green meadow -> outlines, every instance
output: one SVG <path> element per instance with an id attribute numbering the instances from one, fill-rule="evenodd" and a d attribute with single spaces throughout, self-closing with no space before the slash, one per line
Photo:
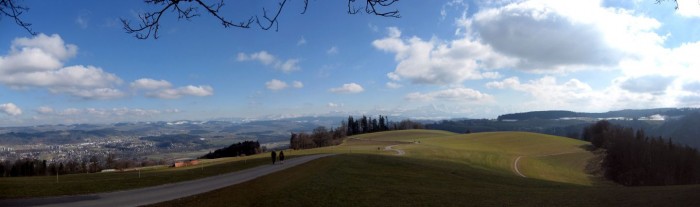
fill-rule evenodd
<path id="1" fill-rule="evenodd" d="M 335 153 L 339 155 L 324 158 L 287 170 L 268 175 L 252 181 L 224 188 L 207 193 L 158 204 L 153 206 L 376 206 L 636 206 L 700 206 L 700 199 L 696 199 L 700 191 L 700 186 L 623 187 L 586 174 L 584 169 L 593 154 L 585 150 L 587 143 L 578 140 L 532 133 L 508 132 L 465 134 L 455 134 L 441 131 L 409 130 L 405 131 L 385 132 L 355 136 L 338 146 L 289 152 L 297 155 L 321 153 Z M 385 146 L 397 144 L 394 148 L 404 150 L 406 155 L 398 157 L 394 151 L 377 150 Z M 522 155 L 518 168 L 526 177 L 521 177 L 514 172 L 513 161 Z"/>
<path id="2" fill-rule="evenodd" d="M 323 153 L 337 154 L 240 184 L 197 195 L 158 204 L 153 206 L 636 206 L 700 206 L 700 186 L 623 187 L 586 173 L 586 167 L 595 155 L 586 149 L 588 143 L 579 140 L 533 133 L 517 132 L 505 132 L 461 134 L 432 130 L 406 130 L 365 134 L 347 138 L 341 145 L 307 150 L 287 150 L 284 154 L 291 157 Z M 265 164 L 270 161 L 267 153 L 254 156 L 208 160 L 202 166 L 175 169 L 163 167 L 143 170 L 139 179 L 136 171 L 60 176 L 57 184 L 54 177 L 3 178 L 0 193 L 4 198 L 27 197 L 90 193 L 137 188 L 210 176 Z M 399 157 L 395 151 L 383 149 L 390 145 L 397 145 L 393 148 L 403 150 L 406 154 Z M 516 167 L 525 177 L 516 174 Z M 520 157 L 517 167 L 514 161 Z"/>

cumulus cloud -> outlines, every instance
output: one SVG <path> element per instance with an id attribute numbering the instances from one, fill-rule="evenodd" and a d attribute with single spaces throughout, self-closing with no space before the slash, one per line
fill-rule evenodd
<path id="1" fill-rule="evenodd" d="M 388 82 L 385 84 L 387 88 L 393 89 L 397 89 L 402 87 L 402 85 L 398 83 L 394 82 Z"/>
<path id="2" fill-rule="evenodd" d="M 287 83 L 286 82 L 275 79 L 274 79 L 265 83 L 267 89 L 275 91 L 284 89 L 288 87 Z"/>
<path id="3" fill-rule="evenodd" d="M 259 52 L 249 54 L 243 53 L 237 53 L 237 60 L 241 62 L 246 61 L 257 61 L 263 64 L 263 65 L 270 66 L 278 70 L 288 73 L 302 69 L 298 66 L 300 59 L 293 59 L 281 60 L 264 50 Z"/>
<path id="4" fill-rule="evenodd" d="M 148 97 L 166 99 L 175 99 L 180 98 L 184 96 L 200 96 L 200 97 L 213 95 L 214 91 L 212 87 L 207 85 L 198 85 L 200 86 L 189 85 L 176 88 L 173 88 L 173 85 L 169 82 L 165 80 L 158 80 L 146 78 L 136 80 L 130 83 L 131 89 L 145 91 L 145 95 Z"/>
<path id="5" fill-rule="evenodd" d="M 491 100 L 492 96 L 488 94 L 482 93 L 476 90 L 469 88 L 457 87 L 443 90 L 426 93 L 415 92 L 410 94 L 406 95 L 405 99 L 412 101 L 424 101 L 443 100 L 448 101 L 469 102 L 484 101 Z"/>
<path id="6" fill-rule="evenodd" d="M 272 79 L 272 80 L 266 82 L 265 85 L 267 89 L 274 91 L 282 90 L 290 87 L 294 88 L 299 89 L 304 87 L 303 83 L 299 81 L 292 81 L 291 84 L 288 84 L 287 82 L 276 79 Z"/>
<path id="7" fill-rule="evenodd" d="M 347 83 L 349 84 L 344 84 L 340 87 L 334 88 L 329 89 L 330 92 L 335 93 L 347 94 L 354 93 L 359 93 L 364 91 L 364 88 L 360 85 L 356 83 Z"/>
<path id="8" fill-rule="evenodd" d="M 121 84 L 122 80 L 114 74 L 106 72 L 99 67 L 78 65 L 64 67 L 63 63 L 77 54 L 77 46 L 70 44 L 65 44 L 61 37 L 56 34 L 50 36 L 43 34 L 30 38 L 18 38 L 13 41 L 9 53 L 5 56 L 0 56 L 0 83 L 15 89 L 38 87 L 45 88 L 54 93 L 63 93 L 87 99 L 108 99 L 121 97 L 125 94 L 115 87 Z"/>
<path id="9" fill-rule="evenodd" d="M 54 109 L 51 107 L 46 106 L 42 106 L 38 108 L 37 107 L 36 112 L 39 114 L 50 114 L 54 113 Z"/>
<path id="10" fill-rule="evenodd" d="M 157 80 L 146 78 L 142 78 L 132 82 L 130 85 L 133 89 L 155 90 L 160 89 L 169 88 L 173 87 L 171 83 L 165 80 Z"/>
<path id="11" fill-rule="evenodd" d="M 697 1 L 693 0 L 677 0 L 678 6 L 678 12 L 681 16 L 690 17 L 700 17 L 700 5 Z M 673 2 L 668 2 L 671 3 Z"/>
<path id="12" fill-rule="evenodd" d="M 620 83 L 621 88 L 631 92 L 644 93 L 648 93 L 657 94 L 664 93 L 668 86 L 671 84 L 674 79 L 673 77 L 653 76 L 642 76 L 640 77 L 630 78 L 625 80 Z"/>
<path id="13" fill-rule="evenodd" d="M 571 109 L 579 111 L 602 111 L 614 109 L 639 108 L 672 107 L 678 104 L 678 100 L 675 95 L 669 94 L 658 94 L 631 92 L 621 87 L 620 84 L 613 84 L 603 89 L 595 90 L 588 84 L 574 78 L 564 82 L 559 82 L 555 77 L 549 76 L 545 76 L 541 78 L 522 82 L 516 77 L 507 78 L 501 81 L 495 81 L 487 83 L 486 86 L 493 89 L 508 89 L 522 92 L 531 98 L 527 101 L 523 101 L 517 105 L 524 110 L 536 110 Z"/>
<path id="14" fill-rule="evenodd" d="M 608 44 L 604 32 L 597 25 L 587 22 L 579 22 L 575 17 L 567 16 L 567 11 L 546 3 L 532 2 L 521 2 L 502 7 L 479 11 L 471 20 L 470 29 L 478 34 L 483 43 L 490 45 L 498 52 L 518 59 L 518 69 L 550 70 L 563 66 L 590 65 L 614 65 L 625 55 L 622 51 Z M 592 8 L 587 5 L 586 10 Z"/>
<path id="15" fill-rule="evenodd" d="M 502 67 L 511 64 L 514 60 L 498 54 L 489 46 L 468 38 L 455 40 L 450 42 L 444 42 L 434 39 L 426 41 L 416 37 L 407 38 L 405 39 L 401 37 L 401 31 L 397 28 L 389 27 L 387 37 L 373 41 L 372 44 L 377 49 L 395 54 L 395 59 L 398 63 L 394 71 L 386 74 L 391 80 L 396 81 L 407 79 L 416 84 L 428 84 L 445 85 L 459 83 L 465 80 L 470 80 L 491 78 L 496 74 L 492 72 L 484 72 L 485 69 L 492 69 Z"/>
<path id="16" fill-rule="evenodd" d="M 17 106 L 13 103 L 6 103 L 4 104 L 0 104 L 0 112 L 12 116 L 17 116 L 22 114 L 22 110 Z"/>
<path id="17" fill-rule="evenodd" d="M 198 96 L 200 97 L 213 95 L 214 91 L 212 87 L 205 85 L 196 86 L 190 85 L 176 88 L 171 88 L 155 91 L 150 92 L 145 95 L 152 97 L 164 99 L 176 99 L 185 96 Z"/>

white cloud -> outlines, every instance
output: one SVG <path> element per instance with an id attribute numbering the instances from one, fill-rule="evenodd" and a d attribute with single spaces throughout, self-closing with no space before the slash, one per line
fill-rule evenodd
<path id="1" fill-rule="evenodd" d="M 37 113 L 42 114 L 51 114 L 55 112 L 53 108 L 46 106 L 42 106 L 36 109 L 36 111 Z"/>
<path id="2" fill-rule="evenodd" d="M 398 83 L 394 82 L 387 82 L 386 85 L 387 88 L 393 89 L 397 89 L 402 87 L 402 85 Z"/>
<path id="3" fill-rule="evenodd" d="M 700 3 L 696 0 L 677 0 L 678 6 L 678 12 L 681 16 L 690 17 L 700 17 Z M 672 2 L 667 2 L 670 3 L 674 3 Z"/>
<path id="4" fill-rule="evenodd" d="M 446 85 L 458 83 L 467 80 L 490 78 L 494 77 L 498 73 L 490 72 L 481 72 L 485 69 L 498 68 L 512 63 L 514 61 L 494 52 L 489 46 L 470 39 L 460 39 L 445 43 L 436 39 L 425 41 L 417 37 L 405 39 L 401 39 L 401 32 L 398 28 L 390 27 L 388 30 L 388 36 L 384 38 L 373 41 L 373 46 L 378 49 L 388 52 L 395 53 L 395 59 L 398 63 L 395 70 L 387 74 L 390 79 L 396 81 L 403 79 L 407 79 L 416 84 L 427 84 Z"/>
<path id="5" fill-rule="evenodd" d="M 347 94 L 352 93 L 359 93 L 364 91 L 364 88 L 360 85 L 356 83 L 347 83 L 349 84 L 344 84 L 340 87 L 334 88 L 329 89 L 330 92 L 337 93 L 343 93 Z"/>
<path id="6" fill-rule="evenodd" d="M 165 80 L 158 80 L 146 78 L 142 78 L 132 82 L 130 85 L 133 89 L 155 90 L 160 89 L 169 88 L 173 87 L 171 83 Z"/>
<path id="7" fill-rule="evenodd" d="M 61 37 L 56 34 L 50 36 L 40 34 L 32 38 L 17 38 L 12 43 L 10 51 L 6 56 L 0 56 L 0 83 L 16 89 L 35 87 L 45 88 L 54 93 L 65 93 L 70 95 L 87 99 L 108 99 L 121 97 L 125 94 L 115 87 L 121 84 L 122 80 L 114 74 L 106 72 L 99 67 L 78 65 L 64 67 L 63 62 L 77 54 L 77 46 L 70 44 L 65 44 Z"/>
<path id="8" fill-rule="evenodd" d="M 341 103 L 337 103 L 329 102 L 327 105 L 327 107 L 332 108 L 339 108 L 344 106 L 345 105 Z"/>
<path id="9" fill-rule="evenodd" d="M 488 101 L 492 99 L 492 96 L 488 94 L 482 93 L 476 90 L 469 88 L 459 87 L 455 87 L 457 88 L 452 88 L 433 92 L 425 93 L 416 92 L 407 94 L 405 98 L 411 101 L 424 101 L 443 100 L 447 101 L 468 102 L 473 102 Z"/>
<path id="10" fill-rule="evenodd" d="M 307 44 L 307 41 L 304 36 L 301 36 L 299 40 L 297 42 L 297 46 L 299 46 Z"/>
<path id="11" fill-rule="evenodd" d="M 0 104 L 0 112 L 12 116 L 17 116 L 22 114 L 22 110 L 17 106 L 13 103 L 6 103 L 4 104 Z"/>
<path id="12" fill-rule="evenodd" d="M 237 60 L 241 62 L 246 61 L 257 61 L 263 64 L 263 65 L 270 66 L 278 70 L 288 73 L 302 69 L 298 66 L 300 59 L 293 59 L 281 60 L 266 51 L 261 51 L 259 52 L 250 54 L 240 53 L 237 54 Z"/>
<path id="13" fill-rule="evenodd" d="M 335 46 L 333 46 L 327 50 L 326 53 L 330 55 L 334 55 L 339 53 L 339 49 Z"/>
<path id="14" fill-rule="evenodd" d="M 175 99 L 180 98 L 183 96 L 200 96 L 200 97 L 213 95 L 214 92 L 212 87 L 205 85 L 196 86 L 190 85 L 177 88 L 170 88 L 159 90 L 153 91 L 146 93 L 147 96 L 152 97 L 164 99 Z"/>
<path id="15" fill-rule="evenodd" d="M 272 79 L 272 80 L 266 82 L 265 85 L 267 89 L 275 91 L 282 90 L 290 87 L 294 88 L 299 89 L 304 87 L 303 83 L 299 81 L 292 81 L 291 84 L 288 84 L 287 82 L 276 79 Z"/>
<path id="16" fill-rule="evenodd" d="M 213 89 L 211 86 L 205 85 L 196 86 L 192 85 L 182 86 L 184 87 L 173 88 L 173 85 L 169 82 L 165 80 L 158 80 L 147 78 L 142 78 L 129 83 L 132 89 L 145 91 L 145 95 L 149 97 L 165 99 L 175 99 L 180 98 L 184 96 L 200 96 L 200 97 L 213 95 Z"/>
<path id="17" fill-rule="evenodd" d="M 265 83 L 267 89 L 275 91 L 284 89 L 288 87 L 287 83 L 286 82 L 275 79 L 274 79 Z"/>

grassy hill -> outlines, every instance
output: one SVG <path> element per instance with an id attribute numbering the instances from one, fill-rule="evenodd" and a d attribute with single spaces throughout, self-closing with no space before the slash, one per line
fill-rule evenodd
<path id="1" fill-rule="evenodd" d="M 511 132 L 467 134 L 456 134 L 438 131 L 417 130 L 376 133 L 356 136 L 339 146 L 308 150 L 292 151 L 285 153 L 295 155 L 324 152 L 340 153 L 340 155 L 320 159 L 295 168 L 273 174 L 243 184 L 225 188 L 199 195 L 159 204 L 155 206 L 190 206 L 195 205 L 226 206 L 456 206 L 612 206 L 646 205 L 681 206 L 700 205 L 696 197 L 700 191 L 700 186 L 624 187 L 597 180 L 584 173 L 583 168 L 592 154 L 584 149 L 586 142 L 565 138 L 531 133 Z M 407 151 L 405 156 L 396 156 L 394 151 L 377 150 L 383 146 L 399 144 L 395 148 Z M 514 173 L 514 160 L 520 156 L 519 169 L 527 178 Z"/>
<path id="2" fill-rule="evenodd" d="M 631 206 L 635 205 L 676 206 L 699 206 L 700 202 L 697 198 L 700 186 L 623 187 L 590 176 L 584 172 L 585 166 L 594 155 L 584 149 L 587 143 L 579 140 L 526 132 L 505 132 L 461 134 L 432 130 L 406 130 L 366 134 L 350 137 L 342 145 L 307 150 L 285 151 L 286 156 L 299 156 L 321 153 L 334 153 L 339 155 L 324 158 L 247 182 L 198 195 L 154 205 L 157 206 Z M 3 188 L 0 192 L 5 198 L 43 195 L 72 194 L 133 188 L 207 176 L 268 163 L 268 154 L 261 154 L 244 161 L 240 158 L 229 158 L 212 161 L 206 164 L 203 171 L 197 167 L 186 169 L 156 169 L 143 172 L 141 179 L 137 178 L 136 172 L 62 176 L 59 183 L 52 182 L 52 177 L 39 177 L 0 179 Z M 401 157 L 394 151 L 383 149 L 391 145 L 406 152 Z M 516 167 L 526 178 L 515 172 Z"/>

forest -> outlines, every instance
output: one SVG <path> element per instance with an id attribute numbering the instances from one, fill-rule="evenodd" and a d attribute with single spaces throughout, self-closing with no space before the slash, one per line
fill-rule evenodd
<path id="1" fill-rule="evenodd" d="M 245 141 L 243 142 L 239 142 L 231 145 L 225 148 L 215 150 L 214 152 L 211 152 L 199 158 L 212 159 L 224 157 L 235 157 L 243 155 L 250 155 L 257 154 L 262 152 L 259 141 Z"/>
<path id="2" fill-rule="evenodd" d="M 697 150 L 691 147 L 674 143 L 672 138 L 653 137 L 647 136 L 643 130 L 636 130 L 612 124 L 607 121 L 600 121 L 585 128 L 582 133 L 582 139 L 590 141 L 594 148 L 606 150 L 602 165 L 605 172 L 605 177 L 618 183 L 629 186 L 666 185 L 695 184 L 700 183 L 700 155 Z"/>

